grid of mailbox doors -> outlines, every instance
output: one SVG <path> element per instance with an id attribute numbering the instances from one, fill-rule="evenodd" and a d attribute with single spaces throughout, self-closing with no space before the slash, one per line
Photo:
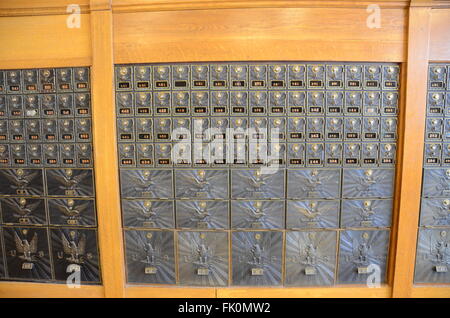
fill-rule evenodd
<path id="1" fill-rule="evenodd" d="M 146 64 L 115 65 L 117 132 L 127 282 L 139 284 L 176 284 L 198 286 L 330 286 L 336 284 L 356 284 L 367 285 L 385 282 L 391 223 L 397 132 L 399 65 L 386 63 L 327 63 L 276 62 L 239 62 Z"/>
<path id="2" fill-rule="evenodd" d="M 428 87 L 424 157 L 424 163 L 421 207 L 414 283 L 433 284 L 450 283 L 450 274 L 449 270 L 450 262 L 450 86 L 450 63 L 429 64 L 428 81 Z"/>
<path id="3" fill-rule="evenodd" d="M 100 278 L 93 171 L 90 94 L 90 70 L 86 67 L 7 70 L 0 70 L 0 209 L 1 215 L 0 238 L 0 279 L 5 280 L 81 283 L 100 283 Z"/>

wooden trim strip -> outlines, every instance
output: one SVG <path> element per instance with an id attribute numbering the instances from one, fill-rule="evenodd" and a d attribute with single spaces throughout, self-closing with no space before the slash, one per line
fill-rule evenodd
<path id="1" fill-rule="evenodd" d="M 94 158 L 97 200 L 98 228 L 102 274 L 106 297 L 123 297 L 125 282 L 125 270 L 121 221 L 121 216 L 116 144 L 115 135 L 115 110 L 113 78 L 112 21 L 112 11 L 96 11 L 91 13 L 91 32 L 93 60 L 92 69 L 92 96 L 93 124 Z"/>
<path id="2" fill-rule="evenodd" d="M 83 285 L 79 288 L 69 288 L 64 284 L 51 284 L 41 283 L 19 282 L 0 282 L 0 298 L 100 298 L 104 297 L 104 290 L 102 286 L 94 285 Z"/>
<path id="3" fill-rule="evenodd" d="M 400 117 L 402 130 L 399 131 L 401 136 L 400 143 L 401 150 L 400 155 L 400 188 L 397 240 L 393 280 L 393 297 L 411 297 L 415 262 L 416 245 L 420 208 L 424 139 L 426 107 L 428 59 L 429 49 L 430 8 L 415 7 L 410 9 L 409 20 L 408 51 L 406 89 L 405 100 L 406 104 Z"/>
<path id="4" fill-rule="evenodd" d="M 133 1 L 127 0 L 113 0 L 112 8 L 114 13 L 149 11 L 171 11 L 194 10 L 226 9 L 259 8 L 354 8 L 365 8 L 369 5 L 373 4 L 373 1 L 353 1 L 347 0 L 343 1 L 307 0 L 256 0 L 252 1 L 244 0 L 224 0 L 220 1 L 204 0 L 193 0 L 189 1 L 177 0 L 162 0 L 158 1 L 148 0 L 137 0 Z M 380 7 L 384 9 L 389 9 L 408 8 L 410 1 L 406 0 L 403 1 L 387 0 L 376 1 Z"/>

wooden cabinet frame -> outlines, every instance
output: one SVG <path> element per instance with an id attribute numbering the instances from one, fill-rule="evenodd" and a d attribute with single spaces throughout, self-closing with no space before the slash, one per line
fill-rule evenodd
<path id="1" fill-rule="evenodd" d="M 0 8 L 0 69 L 36 67 L 91 66 L 94 150 L 99 242 L 103 285 L 69 289 L 63 284 L 0 282 L 0 297 L 179 297 L 184 298 L 209 297 L 450 297 L 450 286 L 414 286 L 413 280 L 420 202 L 427 71 L 428 62 L 450 61 L 450 6 L 443 1 L 411 0 L 398 1 L 388 0 L 378 1 L 381 11 L 381 28 L 368 28 L 366 23 L 370 1 L 355 1 L 261 0 L 253 1 L 231 0 L 214 1 L 200 0 L 80 0 L 81 28 L 69 29 L 66 25 L 68 0 L 39 0 L 30 5 L 26 0 L 2 1 Z M 207 288 L 148 286 L 126 285 L 116 144 L 113 65 L 123 63 L 221 61 L 266 60 L 391 62 L 401 63 L 401 98 L 394 215 L 391 233 L 391 247 L 389 257 L 388 283 L 378 288 L 364 288 L 356 286 L 339 286 L 327 288 L 253 288 L 245 287 Z"/>

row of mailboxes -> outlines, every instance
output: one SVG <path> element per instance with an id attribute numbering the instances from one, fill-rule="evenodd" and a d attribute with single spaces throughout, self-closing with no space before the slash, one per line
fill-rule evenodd
<path id="1" fill-rule="evenodd" d="M 97 239 L 97 231 L 93 229 L 69 228 L 23 227 L 15 227 L 3 226 L 0 230 L 1 237 L 0 252 L 0 278 L 10 280 L 37 281 L 57 282 L 76 285 L 78 283 L 101 283 Z"/>
<path id="2" fill-rule="evenodd" d="M 230 200 L 175 200 L 135 199 L 123 199 L 122 203 L 123 215 L 123 223 L 126 228 L 195 229 L 199 230 L 230 229 L 285 229 L 346 228 L 365 228 L 369 227 L 386 228 L 391 226 L 393 199 L 368 199 L 322 200 Z M 429 213 L 428 219 L 433 215 Z"/>
<path id="3" fill-rule="evenodd" d="M 0 93 L 15 94 L 26 93 L 42 93 L 65 92 L 90 91 L 90 71 L 88 67 L 77 67 L 75 68 L 59 68 L 55 69 L 51 68 L 14 70 L 0 70 Z"/>
<path id="4" fill-rule="evenodd" d="M 93 163 L 92 129 L 89 67 L 15 70 L 0 71 L 0 211 L 2 228 L 0 271 L 0 279 L 51 282 L 100 283 L 100 274 L 97 241 L 97 225 Z"/>
<path id="5" fill-rule="evenodd" d="M 352 117 L 348 118 L 342 117 L 290 117 L 286 119 L 282 117 L 239 117 L 235 118 L 219 117 L 210 119 L 206 117 L 200 118 L 174 118 L 162 117 L 160 118 L 120 118 L 117 122 L 117 138 L 119 142 L 137 142 L 154 141 L 161 142 L 165 141 L 194 140 L 208 141 L 213 140 L 242 139 L 257 140 L 261 139 L 298 141 L 305 140 L 327 140 L 331 141 L 356 140 L 378 141 L 383 140 L 397 140 L 397 117 Z M 430 128 L 432 132 L 438 133 L 442 130 L 437 127 Z M 81 126 L 79 122 L 76 123 Z"/>
<path id="6" fill-rule="evenodd" d="M 447 157 L 450 150 L 447 140 L 450 136 L 449 127 L 450 123 L 447 118 L 450 99 L 450 90 L 448 77 L 450 64 L 429 64 L 428 94 L 425 139 L 421 204 L 414 283 L 450 283 L 450 228 L 450 169 L 446 168 L 450 161 Z"/>
<path id="7" fill-rule="evenodd" d="M 206 167 L 210 166 L 217 167 L 244 167 L 249 166 L 256 167 L 260 166 L 277 167 L 337 167 L 394 166 L 396 155 L 396 143 L 390 143 L 293 143 L 282 144 L 278 142 L 268 143 L 257 142 L 248 144 L 242 143 L 237 143 L 231 146 L 224 143 L 204 144 L 200 143 L 192 145 L 188 142 L 183 142 L 178 144 L 164 143 L 151 144 L 147 143 L 131 144 L 119 144 L 119 167 L 169 167 L 173 166 L 182 167 Z"/>
<path id="8" fill-rule="evenodd" d="M 91 117 L 90 98 L 90 93 L 86 92 L 82 93 L 47 94 L 11 95 L 0 95 L 0 119 L 7 118 L 13 119 L 28 118 L 62 118 L 85 117 Z"/>
<path id="9" fill-rule="evenodd" d="M 369 90 L 392 89 L 398 88 L 399 76 L 399 66 L 395 64 L 383 63 L 364 64 L 348 63 L 322 63 L 314 64 L 292 63 L 287 64 L 282 62 L 270 63 L 254 63 L 250 64 L 238 62 L 236 63 L 229 63 L 187 64 L 179 63 L 167 65 L 120 65 L 115 68 L 116 90 L 176 90 L 182 90 L 187 88 L 196 89 L 256 89 L 267 88 L 272 89 L 289 88 L 296 89 L 300 88 L 317 89 L 323 88 L 332 89 L 365 89 Z"/>
<path id="10" fill-rule="evenodd" d="M 363 169 L 343 169 L 341 178 L 341 169 L 322 168 L 320 169 L 279 169 L 265 173 L 260 169 L 234 169 L 230 171 L 222 169 L 176 169 L 173 174 L 171 169 L 159 169 L 149 170 L 127 169 L 121 171 L 121 193 L 123 198 L 153 198 L 158 199 L 167 198 L 188 199 L 271 199 L 296 198 L 300 199 L 321 198 L 325 199 L 344 198 L 388 198 L 393 197 L 394 181 L 394 169 L 389 168 Z"/>
<path id="11" fill-rule="evenodd" d="M 342 283 L 371 284 L 374 280 L 384 282 L 393 205 L 395 164 L 399 101 L 399 65 L 393 64 L 314 63 L 239 63 L 119 65 L 115 67 L 117 134 L 122 210 L 128 283 L 147 284 L 175 284 L 199 286 L 249 285 L 254 286 L 329 286 Z"/>
<path id="12" fill-rule="evenodd" d="M 163 116 L 171 115 L 176 116 L 184 116 L 188 115 L 199 116 L 220 116 L 228 114 L 238 116 L 248 114 L 255 116 L 263 116 L 267 114 L 277 116 L 286 114 L 295 115 L 307 115 L 315 116 L 327 114 L 333 116 L 345 115 L 349 116 L 366 115 L 364 116 L 395 115 L 398 111 L 398 93 L 394 91 L 371 91 L 367 92 L 353 91 L 292 91 L 288 92 L 282 91 L 210 91 L 189 92 L 185 91 L 159 92 L 154 93 L 140 92 L 118 92 L 116 98 L 118 116 L 146 116 L 150 115 Z"/>
<path id="13" fill-rule="evenodd" d="M 37 167 L 66 167 L 71 168 L 75 167 L 84 168 L 93 166 L 93 151 L 91 143 L 65 143 L 39 144 L 41 143 L 31 144 L 16 143 L 12 144 L 0 144 L 0 167 L 30 168 Z"/>
<path id="14" fill-rule="evenodd" d="M 385 283 L 390 231 L 386 230 L 307 231 L 234 231 L 229 233 L 222 231 L 209 232 L 199 231 L 167 231 L 125 230 L 127 277 L 129 283 L 146 284 L 177 284 L 199 286 L 225 286 L 229 285 L 240 286 L 330 286 L 336 284 L 361 284 L 374 287 L 375 282 Z"/>

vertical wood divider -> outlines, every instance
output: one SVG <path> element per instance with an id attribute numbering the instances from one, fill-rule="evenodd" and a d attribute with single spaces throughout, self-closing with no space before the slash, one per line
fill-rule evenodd
<path id="1" fill-rule="evenodd" d="M 112 297 L 116 298 L 124 296 L 125 280 L 125 269 L 123 249 L 123 239 L 122 235 L 119 184 L 115 130 L 114 82 L 112 35 L 112 13 L 111 8 L 91 12 L 92 67 L 92 100 L 95 174 L 97 194 L 98 234 L 99 238 L 101 266 L 105 297 Z M 98 1 L 92 0 L 94 8 Z"/>
<path id="2" fill-rule="evenodd" d="M 414 7 L 414 0 L 409 10 L 408 47 L 406 69 L 406 80 L 405 103 L 400 115 L 400 125 L 401 131 L 399 159 L 400 165 L 398 166 L 400 179 L 399 200 L 398 204 L 399 208 L 394 270 L 392 296 L 398 298 L 411 297 L 413 282 L 418 224 L 420 209 L 424 139 L 426 108 L 428 60 L 429 50 L 429 30 L 431 9 L 427 7 Z"/>

